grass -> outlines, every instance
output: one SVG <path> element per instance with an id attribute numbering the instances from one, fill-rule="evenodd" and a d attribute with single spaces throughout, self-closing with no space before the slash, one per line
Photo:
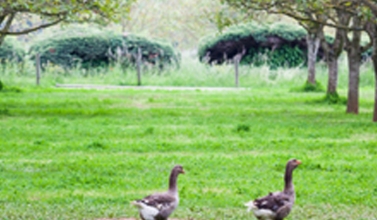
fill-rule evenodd
<path id="1" fill-rule="evenodd" d="M 252 78 L 245 67 L 243 78 L 247 86 L 243 90 L 207 91 L 199 89 L 190 91 L 140 90 L 68 90 L 53 88 L 54 78 L 46 75 L 41 87 L 31 86 L 32 74 L 18 76 L 9 72 L 1 77 L 5 85 L 19 87 L 22 91 L 14 90 L 0 93 L 0 219 L 87 219 L 137 217 L 137 212 L 129 203 L 150 193 L 166 189 L 169 172 L 175 164 L 183 164 L 186 174 L 179 177 L 180 205 L 172 217 L 183 219 L 255 219 L 243 208 L 243 203 L 272 191 L 283 189 L 283 168 L 287 160 L 294 157 L 304 161 L 294 173 L 294 181 L 298 199 L 288 219 L 377 219 L 377 159 L 376 137 L 377 127 L 371 122 L 373 103 L 373 89 L 361 78 L 360 115 L 345 115 L 345 105 L 323 104 L 324 93 L 292 92 L 290 88 L 298 80 L 287 73 L 297 70 L 282 70 L 281 74 L 288 77 L 266 83 L 263 79 L 264 75 L 256 69 L 257 75 L 252 82 L 245 80 Z M 87 78 L 76 75 L 62 77 L 63 82 L 71 83 L 81 78 L 84 83 L 104 83 L 115 82 L 116 78 L 95 76 Z M 221 79 L 215 83 L 192 80 L 196 78 L 205 77 L 203 73 L 187 75 L 187 82 L 195 86 L 222 86 Z M 164 85 L 178 85 L 163 75 L 155 84 Z M 226 67 L 215 67 L 230 79 L 232 75 L 225 72 Z M 340 79 L 340 95 L 347 94 Z M 152 81 L 157 78 L 153 74 L 145 79 Z M 195 67 L 204 72 L 204 67 Z M 302 85 L 303 80 L 295 85 Z"/>

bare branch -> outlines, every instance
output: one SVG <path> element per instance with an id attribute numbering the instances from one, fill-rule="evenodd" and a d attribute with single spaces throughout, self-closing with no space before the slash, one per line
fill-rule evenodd
<path id="1" fill-rule="evenodd" d="M 6 29 L 0 31 L 0 35 L 21 35 L 36 31 L 36 30 L 49 27 L 57 24 L 65 19 L 67 17 L 62 17 L 52 22 L 45 24 L 43 24 L 39 26 L 32 28 L 24 30 L 17 32 L 11 32 Z"/>

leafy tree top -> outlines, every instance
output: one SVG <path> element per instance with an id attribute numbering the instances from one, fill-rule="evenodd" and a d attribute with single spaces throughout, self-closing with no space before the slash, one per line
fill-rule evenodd
<path id="1" fill-rule="evenodd" d="M 30 0 L 4 0 L 0 2 L 0 45 L 6 35 L 20 35 L 25 34 L 63 22 L 93 22 L 102 23 L 110 21 L 116 21 L 120 19 L 120 15 L 127 14 L 130 10 L 131 5 L 135 0 L 65 0 L 58 1 L 54 0 L 42 0 L 38 1 Z M 27 19 L 34 16 L 40 17 L 41 22 L 36 24 L 16 30 L 12 30 L 11 26 L 16 20 L 23 19 Z"/>

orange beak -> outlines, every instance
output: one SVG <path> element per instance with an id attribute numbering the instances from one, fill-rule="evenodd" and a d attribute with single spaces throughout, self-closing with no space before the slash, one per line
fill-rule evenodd
<path id="1" fill-rule="evenodd" d="M 296 164 L 298 165 L 302 163 L 300 160 L 297 160 Z"/>
<path id="2" fill-rule="evenodd" d="M 185 174 L 185 171 L 182 169 L 181 173 L 184 174 Z"/>

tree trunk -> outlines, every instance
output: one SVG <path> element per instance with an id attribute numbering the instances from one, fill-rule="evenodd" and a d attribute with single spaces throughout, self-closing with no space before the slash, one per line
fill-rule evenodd
<path id="1" fill-rule="evenodd" d="M 346 113 L 351 113 L 358 114 L 359 106 L 359 79 L 360 63 L 361 65 L 360 59 L 361 59 L 359 51 L 357 48 L 351 48 L 351 50 L 347 53 L 348 61 L 349 75 L 348 92 L 347 109 Z M 359 48 L 359 45 L 355 46 Z"/>
<path id="2" fill-rule="evenodd" d="M 373 118 L 373 122 L 377 122 L 377 53 L 376 49 L 374 49 L 373 62 L 374 69 L 375 81 L 375 92 L 374 107 Z M 377 48 L 377 44 L 374 44 L 374 48 Z"/>
<path id="3" fill-rule="evenodd" d="M 373 23 L 372 26 L 372 34 L 371 32 L 373 47 L 372 46 L 373 50 L 372 59 L 374 69 L 375 81 L 375 87 L 374 102 L 373 121 L 373 122 L 377 122 L 377 24 Z"/>
<path id="4" fill-rule="evenodd" d="M 361 61 L 361 45 L 360 47 L 361 39 L 361 31 L 355 30 L 352 33 L 352 40 L 347 40 L 346 48 L 348 61 L 349 75 L 348 91 L 347 108 L 346 112 L 349 113 L 358 114 L 359 110 L 359 76 Z M 361 25 L 361 19 L 355 16 L 353 19 L 353 27 L 359 28 Z M 348 36 L 343 36 L 346 38 Z"/>
<path id="5" fill-rule="evenodd" d="M 336 95 L 337 93 L 338 74 L 338 57 L 333 55 L 327 60 L 328 70 L 328 80 L 327 91 L 327 95 Z"/>
<path id="6" fill-rule="evenodd" d="M 320 42 L 320 38 L 315 34 L 311 33 L 308 33 L 307 38 L 307 44 L 308 52 L 307 56 L 308 60 L 308 83 L 315 85 L 316 81 L 315 71 L 315 67 L 317 55 L 318 50 Z"/>
<path id="7" fill-rule="evenodd" d="M 338 72 L 338 59 L 343 49 L 344 41 L 343 42 L 342 30 L 338 29 L 337 29 L 335 34 L 335 38 L 333 43 L 331 46 L 325 41 L 325 37 L 326 36 L 322 35 L 323 46 L 322 47 L 325 52 L 326 60 L 328 67 L 328 79 L 327 92 L 327 96 L 337 95 Z"/>

